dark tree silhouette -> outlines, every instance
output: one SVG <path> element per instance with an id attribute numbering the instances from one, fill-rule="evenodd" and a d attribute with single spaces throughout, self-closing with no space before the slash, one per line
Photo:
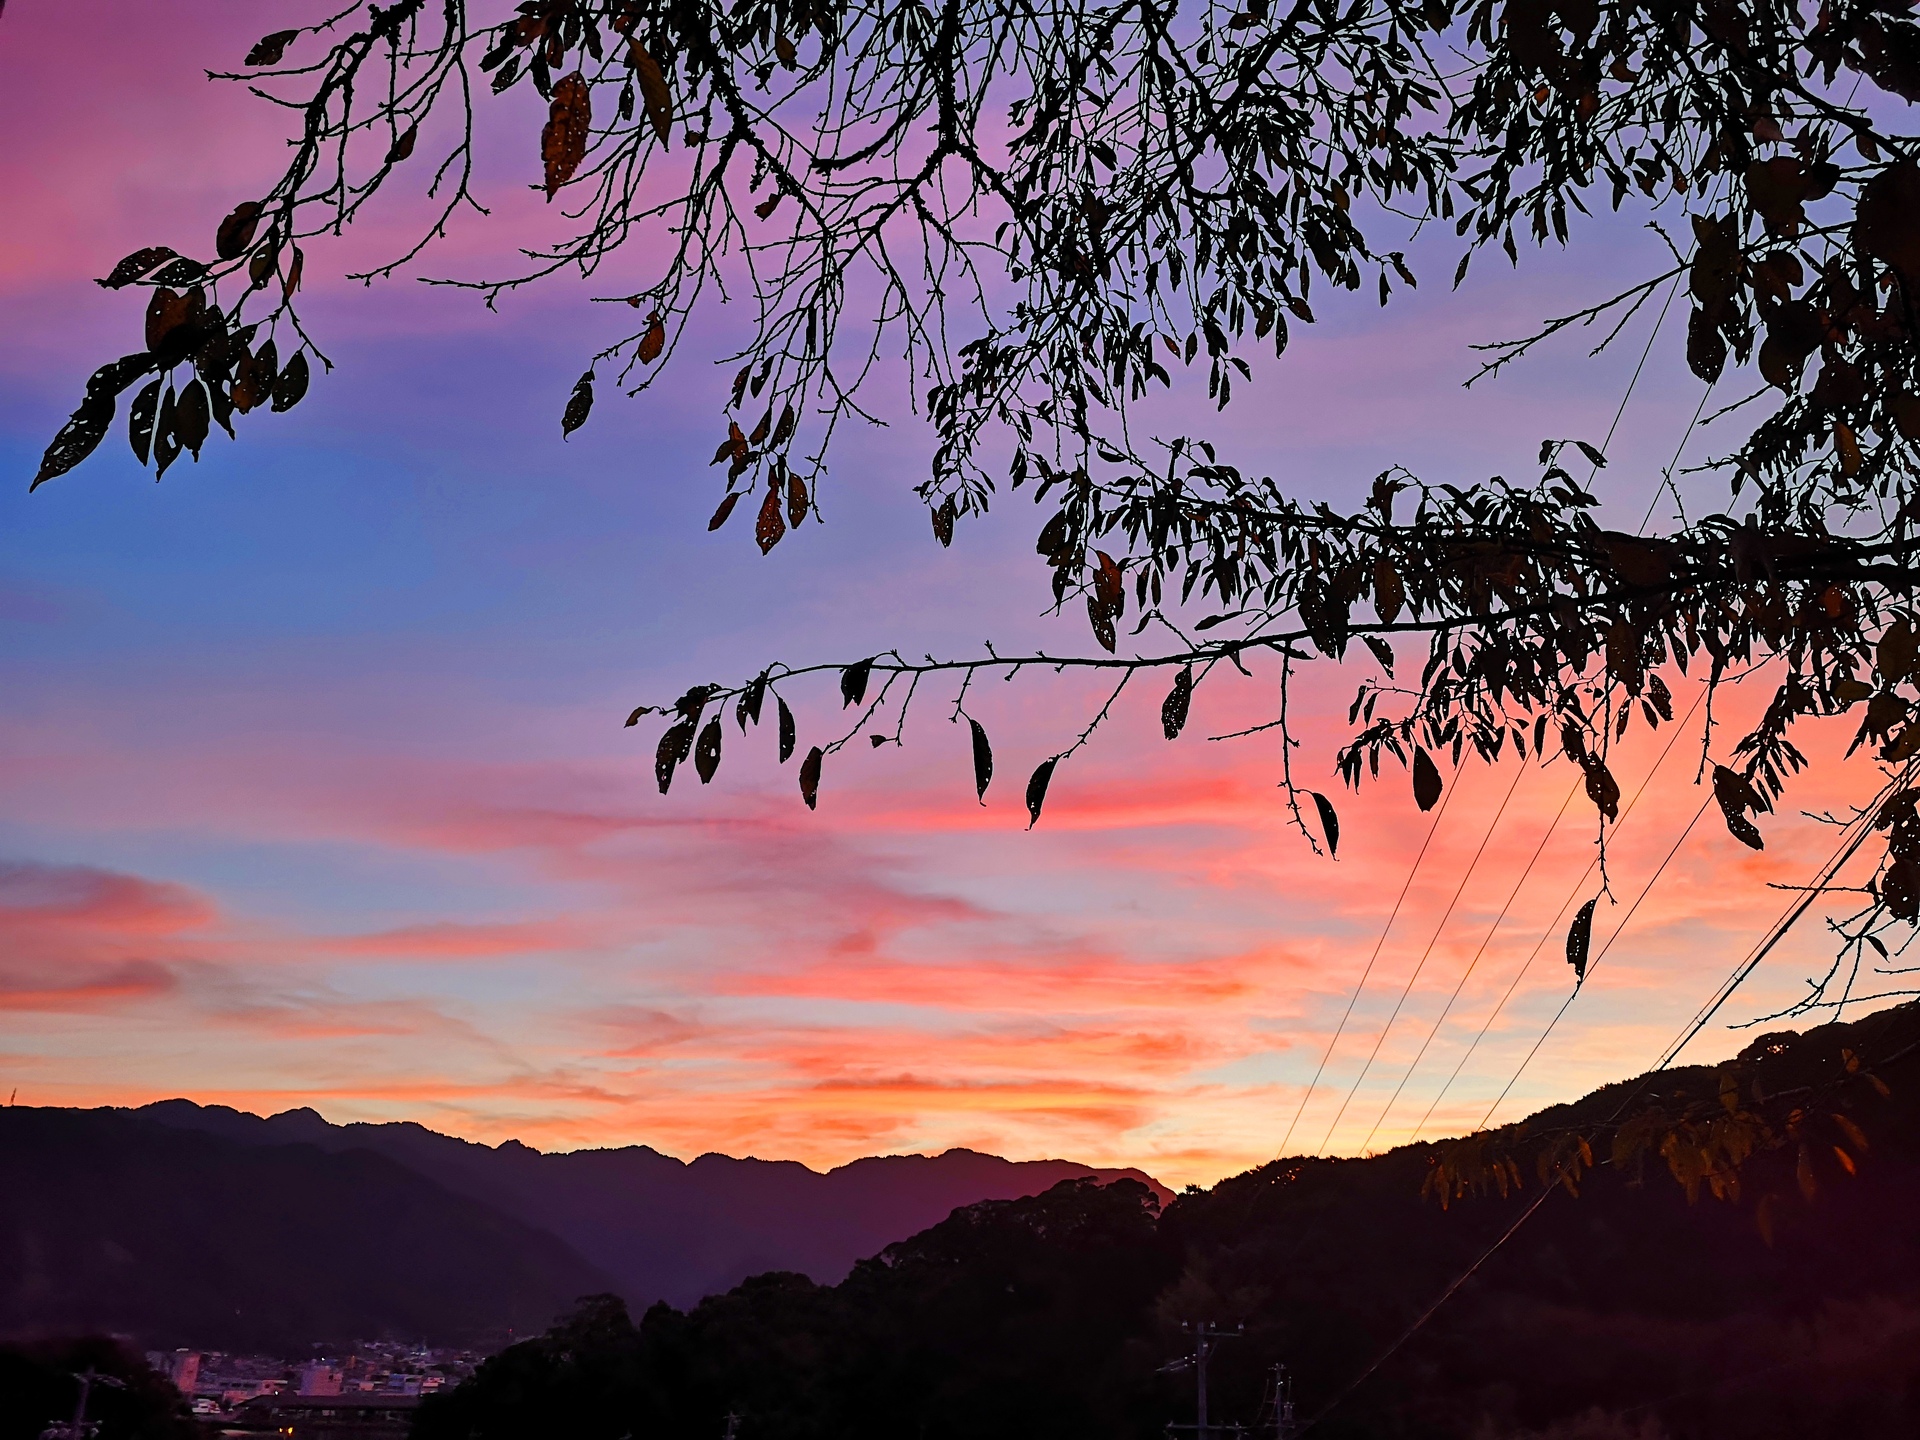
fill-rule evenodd
<path id="1" fill-rule="evenodd" d="M 1157 674 L 1167 738 L 1181 734 L 1195 688 L 1264 656 L 1280 670 L 1273 728 L 1290 756 L 1288 682 L 1296 668 L 1364 645 L 1380 673 L 1360 686 L 1338 769 L 1349 785 L 1403 764 L 1422 810 L 1438 802 L 1444 764 L 1564 755 L 1582 772 L 1604 836 L 1621 803 L 1608 752 L 1629 725 L 1676 722 L 1665 674 L 1765 675 L 1772 697 L 1754 728 L 1716 755 L 1710 726 L 1699 759 L 1732 834 L 1750 846 L 1805 758 L 1793 735 L 1803 718 L 1837 716 L 1884 765 L 1887 783 L 1842 843 L 1883 845 L 1876 875 L 1809 1007 L 1908 940 L 1920 909 L 1914 463 L 1920 439 L 1920 144 L 1887 119 L 1920 95 L 1920 26 L 1876 0 L 1372 0 L 976 4 L 955 0 L 440 0 L 397 0 L 264 37 L 236 75 L 297 127 L 287 167 L 215 226 L 210 257 L 142 249 L 101 281 L 147 294 L 145 347 L 98 370 L 34 483 L 68 471 L 101 442 L 126 391 L 132 448 L 159 471 L 250 411 L 296 405 L 321 354 L 297 307 L 309 246 L 353 223 L 396 173 L 428 171 L 438 212 L 414 245 L 367 279 L 416 260 L 472 198 L 475 106 L 521 85 L 544 97 L 543 185 L 573 230 L 517 273 L 473 287 L 489 298 L 627 250 L 655 258 L 652 283 L 629 295 L 634 331 L 590 359 L 560 418 L 571 433 L 607 387 L 645 392 L 723 286 L 754 306 L 755 328 L 717 402 L 715 529 L 741 510 L 764 551 L 813 517 L 836 425 L 862 411 L 881 358 L 902 357 L 935 435 L 922 496 L 939 544 L 1008 490 L 1028 489 L 1045 514 L 1036 545 L 1060 610 L 1085 608 L 1091 639 L 1057 653 L 781 664 L 632 712 L 657 719 L 659 788 L 690 758 L 703 783 L 717 772 L 729 706 L 743 731 L 774 705 L 781 762 L 797 754 L 804 803 L 816 805 L 826 760 L 860 735 L 898 740 L 922 681 L 952 682 L 952 719 L 969 718 L 979 790 L 993 779 L 992 742 L 965 709 L 969 682 L 984 673 L 1098 671 L 1120 690 Z M 1590 213 L 1632 196 L 1651 208 L 1671 258 L 1631 287 L 1490 352 L 1488 371 L 1519 362 L 1541 339 L 1591 321 L 1608 328 L 1685 287 L 1687 363 L 1752 425 L 1689 489 L 1667 477 L 1678 520 L 1658 535 L 1603 529 L 1576 470 L 1606 458 L 1585 440 L 1544 444 L 1536 481 L 1457 488 L 1391 470 L 1353 514 L 1246 471 L 1205 436 L 1146 437 L 1128 417 L 1154 388 L 1199 383 L 1224 408 L 1261 354 L 1283 355 L 1326 290 L 1376 290 L 1382 303 L 1416 278 L 1393 238 L 1445 223 L 1460 240 L 1455 284 L 1482 252 L 1569 241 Z M 782 689 L 832 675 L 854 723 L 803 751 Z M 1309 843 L 1337 846 L 1338 813 L 1282 765 L 1287 799 Z M 1026 781 L 1036 823 L 1057 770 L 1096 734 L 1112 699 Z M 1569 933 L 1569 959 L 1584 976 L 1591 906 Z"/>

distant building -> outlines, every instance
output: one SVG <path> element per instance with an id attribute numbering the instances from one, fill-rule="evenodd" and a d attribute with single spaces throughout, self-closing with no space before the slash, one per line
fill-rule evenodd
<path id="1" fill-rule="evenodd" d="M 298 1389 L 299 1396 L 340 1396 L 344 1388 L 344 1376 L 341 1367 L 324 1363 L 313 1363 L 301 1367 Z"/>
<path id="2" fill-rule="evenodd" d="M 202 1364 L 202 1353 L 182 1348 L 173 1352 L 147 1351 L 145 1357 L 150 1367 L 167 1378 L 182 1395 L 191 1396 L 198 1385 Z"/>
<path id="3" fill-rule="evenodd" d="M 283 1440 L 406 1440 L 420 1398 L 416 1395 L 352 1393 L 331 1395 L 263 1396 L 242 1405 L 218 1432 L 231 1440 L 252 1440 L 256 1437 L 276 1436 Z"/>

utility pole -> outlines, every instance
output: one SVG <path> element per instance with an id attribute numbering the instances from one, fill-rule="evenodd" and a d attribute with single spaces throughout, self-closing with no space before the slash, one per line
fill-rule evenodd
<path id="1" fill-rule="evenodd" d="M 1274 1440 L 1293 1440 L 1296 1430 L 1294 1403 L 1292 1396 L 1292 1376 L 1283 1364 L 1275 1364 L 1271 1369 L 1271 1397 L 1273 1433 Z"/>
<path id="2" fill-rule="evenodd" d="M 1243 1428 L 1238 1425 L 1214 1426 L 1210 1421 L 1208 1387 L 1208 1366 L 1213 1353 L 1221 1341 L 1240 1337 L 1244 1332 L 1244 1323 L 1226 1331 L 1208 1320 L 1182 1325 L 1182 1329 L 1194 1337 L 1194 1353 L 1162 1369 L 1166 1371 L 1185 1369 L 1190 1365 L 1195 1369 L 1197 1389 L 1197 1423 L 1193 1425 L 1171 1424 L 1168 1431 L 1194 1431 L 1196 1440 L 1210 1440 L 1214 1436 L 1230 1432 L 1237 1436 Z"/>

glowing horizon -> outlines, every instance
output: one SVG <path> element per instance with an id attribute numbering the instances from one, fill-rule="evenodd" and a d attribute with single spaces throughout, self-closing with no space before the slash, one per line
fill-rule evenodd
<path id="1" fill-rule="evenodd" d="M 847 437 L 823 502 L 829 516 L 761 559 L 738 529 L 710 535 L 713 377 L 694 361 L 657 398 L 613 403 L 563 446 L 556 417 L 598 320 L 574 290 L 485 313 L 472 301 L 402 281 L 365 291 L 336 277 L 399 222 L 308 257 L 323 341 L 341 364 L 293 414 L 257 420 L 154 486 L 114 437 L 94 461 L 27 498 L 24 479 L 99 355 L 127 349 L 137 307 L 89 283 L 123 253 L 156 242 L 192 252 L 274 150 L 254 101 L 198 77 L 269 28 L 203 0 L 171 9 L 17 0 L 0 25 L 0 114 L 22 140 L 0 164 L 28 222 L 0 240 L 0 309 L 8 332 L 0 442 L 11 475 L 0 545 L 0 624 L 16 678 L 0 701 L 0 1082 L 31 1104 L 137 1104 L 178 1095 L 265 1112 L 306 1104 L 335 1120 L 408 1119 L 475 1140 L 749 1153 L 829 1167 L 864 1154 L 951 1148 L 1144 1168 L 1169 1185 L 1210 1181 L 1273 1157 L 1428 831 L 1401 775 L 1343 793 L 1331 764 L 1362 657 L 1295 680 L 1305 742 L 1293 765 L 1341 809 L 1340 859 L 1316 858 L 1280 802 L 1273 745 L 1205 739 L 1258 718 L 1275 675 L 1201 688 L 1185 739 L 1160 739 L 1157 694 L 1129 694 L 1097 741 L 1059 772 L 1040 827 L 1024 831 L 1024 776 L 1087 722 L 1088 693 L 1038 676 L 975 694 L 1000 762 L 985 809 L 973 804 L 964 730 L 928 701 L 900 749 L 853 745 L 829 762 L 818 814 L 805 811 L 765 732 L 728 735 L 719 779 L 653 793 L 650 731 L 620 728 L 632 704 L 788 658 L 1062 642 L 1031 555 L 1032 511 L 1015 496 L 939 550 L 904 477 L 925 459 L 917 423 Z M 1637 232 L 1623 219 L 1576 250 L 1394 302 L 1336 305 L 1217 422 L 1195 394 L 1182 414 L 1303 491 L 1338 498 L 1397 460 L 1439 480 L 1525 473 L 1544 434 L 1602 438 L 1638 352 L 1586 362 L 1577 343 L 1493 387 L 1459 392 L 1474 342 L 1512 333 L 1630 263 Z M 1477 1124 L 1569 989 L 1561 936 L 1592 853 L 1593 813 L 1576 797 L 1496 934 L 1481 946 L 1571 783 L 1564 762 L 1526 771 L 1443 930 L 1438 926 L 1515 774 L 1466 765 L 1374 973 L 1289 1148 L 1315 1147 L 1417 965 L 1421 976 L 1328 1149 L 1404 1141 L 1530 954 L 1528 976 L 1421 1134 Z M 1494 1119 L 1510 1118 L 1642 1068 L 1757 937 L 1833 842 L 1800 812 L 1864 799 L 1878 779 L 1860 756 L 1792 795 L 1758 855 L 1702 821 Z M 1697 718 L 1613 843 L 1600 950 L 1699 805 Z M 1699 397 L 1667 333 L 1598 485 L 1633 523 Z M 1740 997 L 1740 1022 L 1782 1007 L 1827 952 L 1808 924 Z M 493 179 L 505 226 L 537 223 L 532 160 Z M 1617 752 L 1631 797 L 1672 733 L 1634 726 Z M 795 689 L 804 737 L 839 723 L 835 696 Z M 85 37 L 100 62 L 71 77 L 34 62 Z M 1390 1111 L 1391 1096 L 1471 959 L 1457 1004 Z M 444 265 L 476 267 L 502 251 L 467 227 Z M 1714 1029 L 1688 1054 L 1714 1059 L 1751 1037 Z M 1837 758 L 1843 720 L 1803 746 Z"/>

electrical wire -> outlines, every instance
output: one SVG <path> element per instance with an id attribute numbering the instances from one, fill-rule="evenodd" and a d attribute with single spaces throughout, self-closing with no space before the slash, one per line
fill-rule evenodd
<path id="1" fill-rule="evenodd" d="M 1885 798 L 1911 778 L 1920 765 L 1919 760 L 1888 782 L 1852 825 L 1832 857 L 1816 871 L 1814 884 L 1788 908 L 1735 969 L 1647 1073 L 1648 1078 L 1666 1070 L 1803 915 L 1816 897 L 1862 845 Z M 1548 1183 L 1507 1229 L 1442 1291 L 1428 1307 L 1348 1385 L 1303 1425 L 1297 1435 L 1303 1437 L 1352 1394 L 1393 1356 L 1504 1246 L 1561 1186 Z M 1613 1124 L 1644 1091 L 1644 1084 L 1618 1105 L 1606 1124 Z M 1609 948 L 1625 925 L 1625 919 L 1608 942 Z"/>
<path id="2" fill-rule="evenodd" d="M 1586 973 L 1590 977 L 1654 885 L 1714 800 L 1710 794 L 1683 829 L 1598 954 L 1589 963 Z M 1583 988 L 1585 983 L 1583 978 L 1576 984 L 1482 1118 L 1476 1129 L 1486 1129 L 1494 1114 L 1555 1029 Z"/>
<path id="3" fill-rule="evenodd" d="M 1359 980 L 1350 996 L 1342 1016 L 1320 1059 L 1312 1078 L 1283 1137 L 1278 1153 L 1285 1157 L 1290 1139 L 1323 1075 L 1332 1053 L 1343 1033 L 1423 861 L 1453 796 L 1458 788 L 1457 784 L 1447 786 L 1440 805 L 1418 852 Z"/>
<path id="4" fill-rule="evenodd" d="M 1394 1023 L 1397 1019 L 1486 849 L 1525 773 L 1524 766 L 1516 765 L 1514 777 L 1439 921 L 1377 1041 L 1372 1054 L 1349 1091 L 1348 1104 L 1355 1098 Z M 1412 1070 L 1412 1065 L 1403 1074 L 1387 1104 L 1357 1148 L 1357 1153 L 1365 1154 L 1386 1115 L 1397 1100 Z M 1329 1139 L 1334 1127 L 1329 1126 Z M 1419 1054 L 1424 1054 L 1424 1043 Z M 1419 1055 L 1412 1064 L 1417 1065 Z"/>
<path id="5" fill-rule="evenodd" d="M 1500 911 L 1469 963 L 1447 1004 L 1428 1035 L 1408 1072 L 1409 1079 L 1450 1013 L 1474 970 L 1539 860 L 1571 801 L 1581 788 L 1577 778 L 1567 791 L 1556 813 L 1516 881 Z M 1452 1073 L 1409 1136 L 1409 1142 L 1416 1140 L 1486 1032 L 1484 1025 L 1473 1045 L 1466 1050 Z"/>
<path id="6" fill-rule="evenodd" d="M 1598 865 L 1597 857 L 1588 866 L 1541 933 L 1521 966 L 1429 1108 L 1421 1123 L 1422 1128 L 1458 1078 L 1467 1062 L 1477 1050 L 1525 978 L 1548 939 L 1557 932 L 1560 920 L 1585 888 Z M 1615 837 L 1632 815 L 1642 795 L 1705 700 L 1704 686 L 1696 695 L 1686 714 L 1673 729 L 1655 762 L 1629 799 L 1613 829 Z M 1581 787 L 1577 778 L 1569 797 Z"/>

